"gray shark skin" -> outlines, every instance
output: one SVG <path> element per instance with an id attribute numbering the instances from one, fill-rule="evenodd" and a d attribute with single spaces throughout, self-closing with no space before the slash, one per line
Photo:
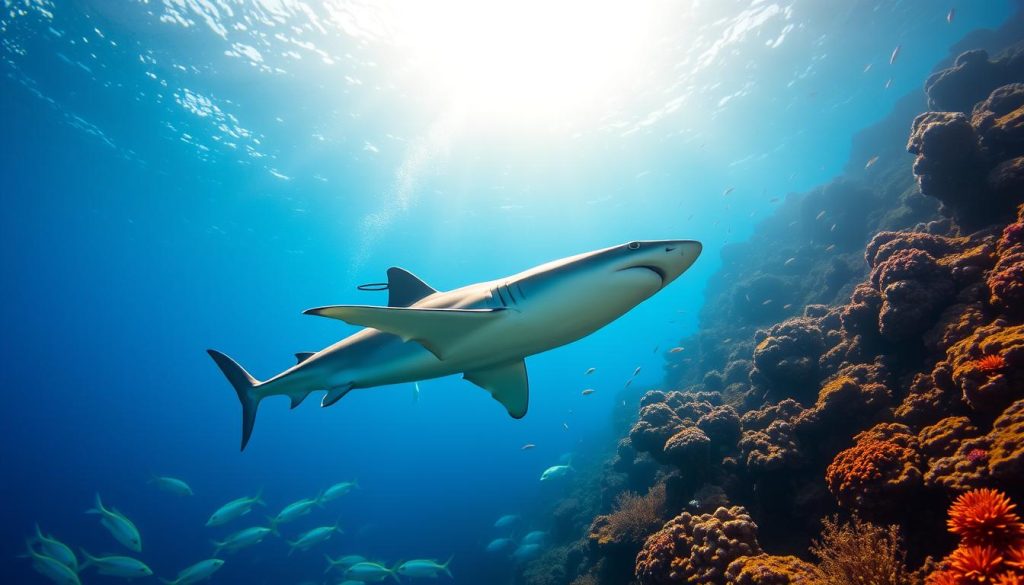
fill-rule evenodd
<path id="1" fill-rule="evenodd" d="M 353 389 L 411 382 L 462 373 L 464 378 L 490 392 L 515 419 L 526 415 L 528 404 L 528 383 L 524 358 L 576 341 L 610 323 L 675 280 L 697 260 L 703 245 L 693 240 L 658 240 L 632 242 L 550 262 L 511 276 L 440 293 L 401 267 L 388 269 L 389 306 L 338 305 L 309 309 L 303 313 L 337 319 L 366 328 L 320 351 L 296 353 L 297 364 L 263 382 L 257 381 L 227 355 L 214 350 L 207 350 L 237 392 L 243 411 L 242 450 L 250 439 L 259 402 L 268 396 L 283 395 L 290 397 L 294 409 L 313 391 L 327 391 L 320 405 L 329 407 Z"/>

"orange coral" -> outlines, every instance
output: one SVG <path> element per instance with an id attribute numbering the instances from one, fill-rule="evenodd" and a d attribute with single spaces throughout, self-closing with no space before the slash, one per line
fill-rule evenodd
<path id="1" fill-rule="evenodd" d="M 858 435 L 854 446 L 839 453 L 826 470 L 826 479 L 829 489 L 835 496 L 840 505 L 850 508 L 876 507 L 895 503 L 894 496 L 912 488 L 921 482 L 922 474 L 917 466 L 919 457 L 916 451 L 916 439 L 907 427 L 900 425 L 878 425 Z"/>
<path id="2" fill-rule="evenodd" d="M 1011 542 L 1020 538 L 1024 532 L 1024 526 L 1020 521 L 1020 517 L 1013 511 L 1016 506 L 1001 492 L 991 489 L 979 489 L 962 494 L 952 505 L 949 512 L 948 527 L 951 532 L 960 536 L 965 544 L 995 544 Z"/>
<path id="3" fill-rule="evenodd" d="M 1008 572 L 997 576 L 994 582 L 994 585 L 1024 585 L 1024 578 L 1021 574 Z"/>
<path id="4" fill-rule="evenodd" d="M 925 582 L 925 585 L 960 585 L 960 581 L 957 575 L 949 571 L 939 571 L 929 575 Z"/>
<path id="5" fill-rule="evenodd" d="M 1006 360 L 1000 355 L 988 355 L 976 360 L 973 365 L 977 369 L 984 372 L 995 372 L 1004 369 L 1007 364 Z"/>
<path id="6" fill-rule="evenodd" d="M 1003 568 L 1003 557 L 999 550 L 992 546 L 972 545 L 958 548 L 949 556 L 949 572 L 956 576 L 961 583 L 974 583 L 983 584 L 992 582 L 996 576 Z"/>

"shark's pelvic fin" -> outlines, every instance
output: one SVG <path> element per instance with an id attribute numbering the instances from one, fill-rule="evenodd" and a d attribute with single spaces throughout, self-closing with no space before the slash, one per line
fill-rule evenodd
<path id="1" fill-rule="evenodd" d="M 527 413 L 529 395 L 527 370 L 523 360 L 518 360 L 500 365 L 495 367 L 464 373 L 464 378 L 490 392 L 493 398 L 504 405 L 510 415 L 517 419 L 522 418 Z"/>
<path id="2" fill-rule="evenodd" d="M 321 407 L 327 407 L 334 404 L 348 393 L 352 388 L 352 384 L 346 384 L 346 385 L 330 388 L 321 401 Z"/>
<path id="3" fill-rule="evenodd" d="M 295 363 L 300 364 L 308 359 L 316 353 L 314 352 L 299 352 L 294 354 L 297 362 Z"/>
<path id="4" fill-rule="evenodd" d="M 257 409 L 261 399 L 255 394 L 254 390 L 260 383 L 250 375 L 238 364 L 228 356 L 215 350 L 207 349 L 208 353 L 213 359 L 234 388 L 242 407 L 242 429 L 241 450 L 244 450 L 251 437 L 254 426 Z"/>
<path id="5" fill-rule="evenodd" d="M 311 391 L 305 391 L 295 394 L 289 394 L 290 401 L 290 408 L 293 409 L 297 408 L 305 399 L 309 395 Z"/>
<path id="6" fill-rule="evenodd" d="M 392 267 L 387 270 L 389 296 L 388 305 L 392 307 L 407 307 L 438 291 L 408 271 L 398 267 Z"/>
<path id="7" fill-rule="evenodd" d="M 499 318 L 505 309 L 431 309 L 341 305 L 308 309 L 303 313 L 339 319 L 353 325 L 368 327 L 399 336 L 405 341 L 412 340 L 418 342 L 440 359 L 444 359 L 447 351 L 452 345 L 465 339 L 467 335 Z"/>

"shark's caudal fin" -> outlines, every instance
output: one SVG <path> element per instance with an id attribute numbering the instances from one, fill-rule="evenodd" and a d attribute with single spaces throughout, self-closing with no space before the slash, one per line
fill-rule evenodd
<path id="1" fill-rule="evenodd" d="M 242 427 L 241 450 L 244 450 L 251 436 L 254 426 L 256 414 L 260 399 L 252 390 L 260 383 L 250 375 L 239 365 L 227 355 L 212 349 L 206 351 L 211 356 L 235 390 L 242 407 Z"/>

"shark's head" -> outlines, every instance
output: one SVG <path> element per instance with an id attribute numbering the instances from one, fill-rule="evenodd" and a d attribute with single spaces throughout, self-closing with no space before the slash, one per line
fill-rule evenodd
<path id="1" fill-rule="evenodd" d="M 608 270 L 613 272 L 643 270 L 649 271 L 660 278 L 660 289 L 676 279 L 696 261 L 702 250 L 702 243 L 692 240 L 650 240 L 648 241 L 634 241 L 597 252 L 593 261 L 601 264 Z"/>

